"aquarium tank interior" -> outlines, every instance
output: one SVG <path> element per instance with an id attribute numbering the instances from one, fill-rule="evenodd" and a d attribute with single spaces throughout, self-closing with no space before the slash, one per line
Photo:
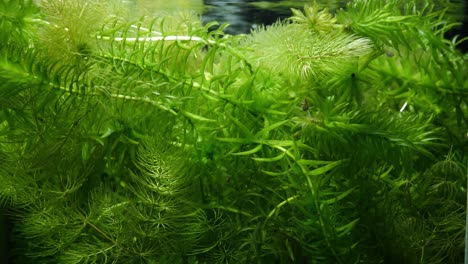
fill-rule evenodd
<path id="1" fill-rule="evenodd" d="M 0 0 L 0 263 L 116 264 L 319 263 L 389 263 L 432 264 L 463 263 L 466 253 L 468 150 L 468 72 L 466 46 L 466 5 L 464 1 L 422 0 L 284 1 Z"/>

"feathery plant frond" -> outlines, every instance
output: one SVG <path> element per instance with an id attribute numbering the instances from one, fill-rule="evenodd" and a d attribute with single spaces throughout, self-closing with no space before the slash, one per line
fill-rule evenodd
<path id="1" fill-rule="evenodd" d="M 293 10 L 295 15 L 291 19 L 292 23 L 280 22 L 266 29 L 262 28 L 252 33 L 251 39 L 245 45 L 252 46 L 255 50 L 252 54 L 252 58 L 258 60 L 262 67 L 267 67 L 277 74 L 292 76 L 302 80 L 311 80 L 324 79 L 336 75 L 344 75 L 350 67 L 354 67 L 361 60 L 372 54 L 372 45 L 368 39 L 356 37 L 341 30 L 334 17 L 326 13 L 326 9 L 319 12 L 316 6 L 306 7 L 305 14 L 297 10 Z"/>
<path id="2" fill-rule="evenodd" d="M 369 65 L 370 72 L 381 80 L 377 86 L 377 96 L 381 97 L 381 102 L 388 105 L 396 110 L 420 113 L 424 111 L 440 122 L 446 123 L 450 120 L 456 121 L 457 125 L 444 125 L 455 138 L 464 138 L 462 130 L 468 125 L 466 119 L 467 113 L 466 93 L 468 84 L 462 76 L 466 69 L 466 56 L 462 56 L 456 49 L 457 41 L 444 40 L 441 36 L 455 25 L 444 11 L 431 11 L 433 7 L 428 3 L 422 10 L 416 9 L 417 4 L 412 2 L 400 9 L 394 9 L 402 5 L 396 1 L 385 5 L 376 3 L 366 3 L 357 1 L 353 9 L 343 14 L 357 18 L 353 10 L 363 13 L 363 17 L 369 18 L 369 12 L 382 13 L 389 17 L 396 15 L 395 21 L 390 21 L 380 23 L 378 19 L 369 20 L 377 27 L 381 27 L 386 33 L 374 34 L 364 31 L 373 29 L 373 25 L 362 27 L 363 32 L 359 27 L 353 29 L 356 33 L 366 35 L 371 34 L 375 37 L 386 36 L 383 40 L 372 39 L 378 44 L 387 41 L 384 48 L 387 56 L 381 56 Z M 400 28 L 399 18 L 404 20 L 403 24 L 408 24 L 408 28 L 404 31 L 395 29 Z M 420 26 L 411 26 L 413 23 Z"/>
<path id="3" fill-rule="evenodd" d="M 83 62 L 82 58 L 89 52 L 94 44 L 95 32 L 99 29 L 102 23 L 102 19 L 108 16 L 107 14 L 111 11 L 105 7 L 109 6 L 102 1 L 85 1 L 87 0 L 71 1 L 66 0 L 64 1 L 39 1 L 38 4 L 43 16 L 43 24 L 38 33 L 39 38 L 38 49 L 44 48 L 48 56 L 60 60 L 64 60 L 70 63 L 79 63 Z"/>
<path id="4" fill-rule="evenodd" d="M 407 49 L 423 48 L 432 46 L 438 41 L 443 41 L 439 38 L 433 38 L 432 35 L 441 34 L 458 24 L 451 21 L 452 19 L 446 15 L 445 6 L 440 8 L 439 11 L 434 11 L 434 4 L 430 1 L 425 1 L 422 5 L 414 1 L 401 1 L 397 0 L 388 2 L 368 1 L 354 1 L 348 5 L 348 12 L 339 12 L 336 19 L 347 29 L 360 35 L 371 38 L 379 48 L 392 47 L 399 51 L 403 47 Z"/>
<path id="5" fill-rule="evenodd" d="M 314 3 L 311 5 L 306 5 L 304 8 L 304 13 L 297 9 L 292 8 L 293 16 L 289 19 L 292 21 L 299 24 L 306 24 L 311 31 L 315 32 L 324 33 L 328 33 L 340 27 L 337 23 L 336 19 L 333 15 L 329 13 L 327 9 L 319 10 L 318 4 Z"/>
<path id="6" fill-rule="evenodd" d="M 158 256 L 171 256 L 177 259 L 193 250 L 207 228 L 208 223 L 203 212 L 185 203 L 185 199 L 193 198 L 189 185 L 179 183 L 182 181 L 191 182 L 187 177 L 196 177 L 186 173 L 191 171 L 181 162 L 182 158 L 173 152 L 164 152 L 163 144 L 146 142 L 137 154 L 139 159 L 139 172 L 126 171 L 133 174 L 133 182 L 128 182 L 128 187 L 133 193 L 132 197 L 122 196 L 117 192 L 108 193 L 108 187 L 102 184 L 95 186 L 83 185 L 75 186 L 68 180 L 64 187 L 70 188 L 64 192 L 52 190 L 57 185 L 50 182 L 43 186 L 44 191 L 37 198 L 43 202 L 25 208 L 28 212 L 19 228 L 24 236 L 32 240 L 26 245 L 30 249 L 38 248 L 31 256 L 38 261 L 54 258 L 58 261 L 93 263 L 104 261 L 123 261 L 134 258 L 154 259 Z M 87 205 L 81 204 L 82 200 L 91 191 L 92 195 Z M 87 187 L 88 191 L 79 196 L 76 190 L 85 191 Z M 155 158 L 163 153 L 165 158 Z M 149 179 L 154 179 L 153 184 L 149 184 Z"/>
<path id="7" fill-rule="evenodd" d="M 22 0 L 18 1 L 14 0 L 2 0 L 0 3 L 0 13 L 1 17 L 0 30 L 0 38 L 2 42 L 0 46 L 2 49 L 11 44 L 22 46 L 26 46 L 31 44 L 31 38 L 35 38 L 35 28 L 40 22 L 40 17 L 38 8 L 33 4 L 32 0 Z"/>

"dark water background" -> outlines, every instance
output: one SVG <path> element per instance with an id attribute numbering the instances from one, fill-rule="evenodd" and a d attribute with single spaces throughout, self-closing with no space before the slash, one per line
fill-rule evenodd
<path id="1" fill-rule="evenodd" d="M 265 0 L 261 1 L 249 0 L 122 0 L 127 6 L 132 14 L 138 16 L 143 14 L 150 16 L 164 11 L 171 12 L 185 10 L 191 10 L 201 15 L 203 22 L 217 21 L 222 24 L 227 23 L 231 25 L 225 31 L 230 34 L 249 33 L 251 29 L 259 25 L 266 25 L 271 24 L 279 19 L 283 19 L 292 16 L 291 8 L 302 9 L 306 3 L 312 3 L 312 0 L 288 0 L 284 1 L 278 0 Z M 320 6 L 328 8 L 332 12 L 337 9 L 345 7 L 350 0 L 317 0 Z"/>
<path id="2" fill-rule="evenodd" d="M 229 23 L 230 25 L 225 31 L 230 34 L 248 33 L 254 28 L 260 25 L 269 25 L 281 19 L 289 18 L 292 15 L 291 8 L 301 9 L 305 4 L 313 2 L 309 0 L 302 0 L 282 1 L 274 0 L 264 1 L 242 0 L 204 0 L 203 3 L 206 8 L 203 9 L 202 18 L 204 22 L 215 21 L 222 23 Z M 461 24 L 445 34 L 446 38 L 451 39 L 459 34 L 459 39 L 468 36 L 468 0 L 462 1 L 450 1 L 453 3 L 459 3 L 460 7 L 451 14 L 455 16 Z M 329 8 L 327 9 L 333 13 L 340 9 L 344 9 L 351 0 L 317 0 L 321 7 Z M 458 48 L 464 53 L 468 52 L 468 41 L 464 41 Z"/>
<path id="3" fill-rule="evenodd" d="M 121 0 L 128 3 L 130 9 L 139 10 L 135 13 L 150 15 L 162 11 L 169 11 L 191 10 L 200 14 L 204 23 L 212 21 L 216 21 L 222 24 L 227 22 L 230 26 L 224 31 L 230 34 L 235 34 L 248 33 L 253 29 L 261 25 L 269 25 L 281 19 L 289 18 L 292 15 L 291 8 L 302 9 L 305 4 L 314 2 L 310 0 L 266 0 L 262 1 L 248 0 Z M 467 18 L 468 8 L 468 0 L 452 0 L 447 2 L 454 4 L 458 4 L 460 7 L 452 11 L 451 15 L 454 15 L 461 24 L 460 26 L 456 27 L 446 34 L 447 39 L 451 39 L 456 35 L 460 35 L 461 38 L 468 36 L 468 22 Z M 320 6 L 326 8 L 333 13 L 338 10 L 346 7 L 351 0 L 315 0 Z M 465 54 L 468 49 L 468 40 L 459 47 Z M 434 0 L 437 9 L 441 9 L 441 3 L 447 0 Z M 421 4 L 425 0 L 420 0 Z"/>
<path id="4" fill-rule="evenodd" d="M 205 0 L 204 3 L 206 7 L 202 17 L 204 22 L 213 21 L 217 21 L 221 23 L 229 23 L 230 25 L 226 31 L 231 34 L 242 33 L 249 33 L 251 29 L 261 25 L 268 25 L 273 23 L 280 19 L 284 19 L 289 17 L 292 15 L 291 8 L 301 9 L 306 4 L 312 2 L 309 0 L 282 1 L 263 1 L 235 0 Z M 344 8 L 349 1 L 343 0 L 338 1 L 319 1 L 333 12 L 334 11 L 340 8 Z"/>

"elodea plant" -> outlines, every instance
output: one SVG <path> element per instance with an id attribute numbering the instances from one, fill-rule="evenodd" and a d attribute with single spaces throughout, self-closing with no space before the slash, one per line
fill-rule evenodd
<path id="1" fill-rule="evenodd" d="M 456 49 L 464 39 L 444 39 L 444 33 L 458 24 L 451 16 L 453 5 L 435 9 L 433 1 L 352 1 L 345 9 L 333 14 L 313 3 L 293 12 L 291 19 L 258 29 L 247 35 L 228 35 L 223 32 L 225 25 L 213 29 L 214 23 L 202 24 L 197 16 L 186 14 L 133 18 L 116 5 L 103 0 L 0 0 L 0 201 L 14 227 L 10 234 L 11 258 L 18 263 L 429 263 L 461 263 L 464 255 L 464 246 L 468 136 L 468 103 L 467 56 Z"/>

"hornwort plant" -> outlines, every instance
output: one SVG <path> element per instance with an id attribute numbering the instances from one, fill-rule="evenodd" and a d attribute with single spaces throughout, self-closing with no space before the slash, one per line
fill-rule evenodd
<path id="1" fill-rule="evenodd" d="M 249 35 L 227 35 L 223 25 L 212 31 L 214 23 L 202 24 L 197 16 L 186 14 L 133 18 L 109 1 L 61 0 L 42 1 L 0 0 L 0 201 L 14 227 L 8 239 L 15 263 L 445 263 L 460 263 L 464 255 L 464 245 L 468 138 L 468 89 L 466 56 L 456 48 L 465 38 L 444 39 L 444 34 L 458 23 L 453 13 L 463 2 L 354 0 L 334 15 L 313 1 L 302 10 L 292 9 L 292 18 L 255 30 Z"/>

